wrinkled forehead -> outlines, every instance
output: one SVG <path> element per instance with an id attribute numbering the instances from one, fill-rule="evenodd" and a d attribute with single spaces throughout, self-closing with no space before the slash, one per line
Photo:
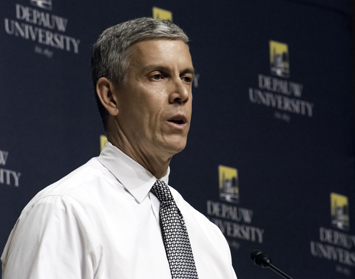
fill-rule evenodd
<path id="1" fill-rule="evenodd" d="M 129 57 L 130 57 L 130 66 L 142 68 L 151 67 L 155 65 L 160 65 L 165 67 L 188 68 L 193 69 L 192 61 L 190 52 L 188 47 L 183 41 L 177 40 L 161 40 L 152 40 L 142 41 L 135 44 L 131 46 Z"/>

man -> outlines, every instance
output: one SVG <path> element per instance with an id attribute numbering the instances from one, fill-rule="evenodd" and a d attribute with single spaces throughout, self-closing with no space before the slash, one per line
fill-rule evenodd
<path id="1" fill-rule="evenodd" d="M 187 203 L 175 189 L 167 187 L 171 157 L 184 149 L 191 120 L 192 86 L 194 71 L 187 43 L 188 39 L 181 29 L 172 23 L 148 18 L 140 18 L 108 28 L 100 37 L 94 46 L 92 61 L 93 82 L 96 89 L 98 104 L 108 138 L 108 142 L 101 154 L 67 176 L 38 193 L 24 209 L 9 238 L 2 255 L 3 269 L 3 279 L 28 278 L 74 278 L 166 279 L 170 278 L 229 279 L 236 278 L 232 266 L 229 248 L 219 229 Z M 174 197 L 167 202 L 161 197 L 163 193 Z M 172 221 L 174 229 L 169 230 Z"/>

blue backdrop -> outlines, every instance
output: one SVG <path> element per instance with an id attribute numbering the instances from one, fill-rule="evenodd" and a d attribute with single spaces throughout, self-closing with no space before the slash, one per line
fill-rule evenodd
<path id="1" fill-rule="evenodd" d="M 270 255 L 274 263 L 295 278 L 355 278 L 355 217 L 354 118 L 352 88 L 351 47 L 351 18 L 350 1 L 321 0 L 289 1 L 285 0 L 161 1 L 67 1 L 5 0 L 0 3 L 1 32 L 0 55 L 0 211 L 1 215 L 0 244 L 1 251 L 23 207 L 40 190 L 100 153 L 101 120 L 97 111 L 90 76 L 90 60 L 91 46 L 106 27 L 137 17 L 154 15 L 170 18 L 184 30 L 191 39 L 190 48 L 197 73 L 194 85 L 193 119 L 187 148 L 172 160 L 170 184 L 181 192 L 185 199 L 214 222 L 223 232 L 231 247 L 234 267 L 239 278 L 275 278 L 277 275 L 254 266 L 249 255 L 255 247 Z"/>

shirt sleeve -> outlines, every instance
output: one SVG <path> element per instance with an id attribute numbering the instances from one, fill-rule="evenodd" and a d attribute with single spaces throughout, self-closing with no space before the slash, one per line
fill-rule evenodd
<path id="1" fill-rule="evenodd" d="M 3 268 L 3 279 L 50 279 L 54 278 L 77 279 L 93 279 L 95 274 L 95 254 L 91 244 L 88 238 L 88 231 L 83 225 L 75 209 L 68 200 L 64 200 L 61 196 L 47 196 L 32 204 L 29 208 L 25 208 L 12 231 L 10 235 L 2 256 Z"/>

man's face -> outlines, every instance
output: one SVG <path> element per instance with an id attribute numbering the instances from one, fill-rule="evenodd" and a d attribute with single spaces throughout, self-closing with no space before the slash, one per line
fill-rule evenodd
<path id="1" fill-rule="evenodd" d="M 157 156 L 163 159 L 168 158 L 183 150 L 185 146 L 190 125 L 192 108 L 192 84 L 194 73 L 191 57 L 188 47 L 184 42 L 177 40 L 151 40 L 137 43 L 132 46 L 130 50 L 131 61 L 123 85 L 118 86 L 114 92 L 118 101 L 118 114 L 116 118 L 120 128 L 118 132 L 123 139 L 129 142 L 135 153 L 145 156 Z"/>

